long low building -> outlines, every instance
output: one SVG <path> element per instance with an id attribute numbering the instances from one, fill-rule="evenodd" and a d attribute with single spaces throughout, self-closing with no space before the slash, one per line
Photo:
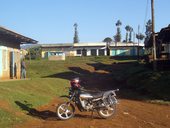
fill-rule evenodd
<path id="1" fill-rule="evenodd" d="M 102 42 L 97 42 L 99 43 L 81 43 L 71 44 L 73 43 L 65 44 L 42 44 L 40 45 L 42 58 L 46 58 L 46 54 L 52 52 L 52 53 L 57 52 L 62 52 L 67 56 L 106 56 L 107 54 L 107 48 L 106 43 Z M 143 49 L 144 45 L 143 44 L 133 43 L 127 43 L 117 42 L 119 43 L 112 42 L 109 46 L 110 56 L 137 56 L 139 52 L 139 55 L 143 55 L 144 54 L 144 50 Z"/>

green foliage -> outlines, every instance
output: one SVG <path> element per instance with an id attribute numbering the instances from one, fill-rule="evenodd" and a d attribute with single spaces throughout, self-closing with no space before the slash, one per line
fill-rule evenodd
<path id="1" fill-rule="evenodd" d="M 132 42 L 132 36 L 133 28 L 131 26 L 129 36 L 129 42 Z"/>
<path id="2" fill-rule="evenodd" d="M 119 20 L 118 20 L 115 25 L 117 26 L 121 26 L 122 24 L 123 23 Z"/>
<path id="3" fill-rule="evenodd" d="M 119 19 L 116 23 L 117 28 L 117 32 L 115 36 L 114 37 L 115 42 L 121 42 L 121 32 L 120 27 L 122 24 L 122 23 Z"/>
<path id="4" fill-rule="evenodd" d="M 112 42 L 112 39 L 110 37 L 106 37 L 103 41 L 103 42 L 110 43 Z"/>
<path id="5" fill-rule="evenodd" d="M 78 30 L 77 31 L 78 24 L 76 23 L 74 24 L 75 30 L 75 35 L 74 33 L 73 43 L 79 43 Z"/>
<path id="6" fill-rule="evenodd" d="M 125 41 L 128 42 L 132 42 L 132 36 L 133 28 L 130 26 L 128 25 L 125 27 L 126 31 L 126 37 Z M 129 35 L 129 40 L 128 38 Z"/>
<path id="7" fill-rule="evenodd" d="M 106 42 L 106 46 L 107 56 L 110 56 L 110 44 L 112 41 L 113 40 L 109 37 L 106 38 L 102 41 L 105 42 Z"/>
<path id="8" fill-rule="evenodd" d="M 152 21 L 150 20 L 148 20 L 146 24 L 146 28 L 145 35 L 146 35 L 144 43 L 145 43 L 146 45 L 149 40 L 152 33 Z"/>
<path id="9" fill-rule="evenodd" d="M 36 47 L 27 49 L 28 50 L 28 54 L 26 55 L 26 59 L 37 59 L 37 60 L 41 59 L 41 48 L 39 47 Z"/>
<path id="10" fill-rule="evenodd" d="M 126 70 L 122 71 L 124 75 L 123 76 L 120 72 L 119 76 L 119 80 L 123 80 L 122 79 L 127 82 L 126 85 L 127 83 L 126 87 L 131 89 L 142 94 L 146 94 L 148 96 L 152 99 L 157 99 L 161 100 L 170 101 L 170 75 L 170 71 L 154 72 L 151 70 L 139 64 L 136 64 L 136 65 L 126 68 Z"/>
<path id="11" fill-rule="evenodd" d="M 145 36 L 141 33 L 137 34 L 136 33 L 136 38 L 140 40 L 143 40 Z"/>

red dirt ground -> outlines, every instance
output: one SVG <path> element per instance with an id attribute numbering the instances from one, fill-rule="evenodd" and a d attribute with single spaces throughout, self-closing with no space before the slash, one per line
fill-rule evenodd
<path id="1" fill-rule="evenodd" d="M 100 119 L 100 117 L 96 114 L 95 113 L 93 120 L 89 112 L 82 112 L 76 111 L 76 115 L 72 119 L 65 121 L 58 120 L 55 116 L 55 107 L 57 103 L 62 102 L 57 99 L 56 99 L 52 101 L 52 102 L 45 106 L 38 108 L 36 113 L 31 116 L 35 115 L 33 116 L 36 117 L 32 120 L 23 124 L 16 126 L 15 128 L 26 128 L 114 128 L 165 128 L 169 128 L 170 126 L 170 107 L 168 106 L 159 105 L 153 104 L 137 101 L 127 100 L 123 99 L 119 100 L 119 103 L 117 107 L 117 113 L 114 117 L 107 119 Z"/>

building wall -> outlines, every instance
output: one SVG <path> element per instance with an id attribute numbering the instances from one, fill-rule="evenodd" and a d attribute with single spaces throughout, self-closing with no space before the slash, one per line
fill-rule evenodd
<path id="1" fill-rule="evenodd" d="M 107 53 L 105 43 L 77 43 L 79 44 L 74 44 L 73 47 L 66 48 L 61 46 L 56 46 L 48 48 L 49 47 L 44 47 L 42 48 L 42 52 L 41 54 L 43 59 L 45 57 L 45 53 L 48 52 L 55 52 L 60 51 L 64 52 L 66 56 L 83 56 L 83 54 L 86 56 L 92 56 L 92 49 L 93 51 L 93 55 L 96 56 L 106 56 Z M 138 46 L 136 44 L 132 44 L 118 43 L 115 47 L 115 44 L 110 45 L 110 56 L 137 56 L 137 50 Z M 143 46 L 140 46 L 140 55 L 144 54 L 142 52 Z M 77 50 L 82 51 L 78 53 L 77 54 Z M 96 50 L 96 53 L 94 53 L 94 50 Z M 101 50 L 103 50 L 102 53 L 101 55 Z M 85 51 L 85 54 L 84 53 Z"/>
<path id="2" fill-rule="evenodd" d="M 11 78 L 20 79 L 21 72 L 20 57 L 20 50 L 6 47 L 2 46 L 0 46 L 0 62 L 3 62 L 0 65 L 0 79 L 9 79 Z"/>
<path id="3" fill-rule="evenodd" d="M 2 68 L 3 70 L 2 65 L 2 61 L 3 63 L 2 56 L 2 49 L 0 47 L 0 79 L 2 76 Z"/>
<path id="4" fill-rule="evenodd" d="M 112 48 L 110 52 L 111 52 L 111 56 L 137 56 L 137 48 L 135 47 L 123 47 L 119 48 Z M 142 56 L 142 53 L 141 54 Z"/>
<path id="5" fill-rule="evenodd" d="M 100 48 L 93 47 L 89 48 L 74 48 L 74 56 L 83 56 L 83 52 L 82 54 L 83 49 L 85 49 L 87 54 L 85 55 L 90 56 L 91 56 L 91 50 L 97 49 L 96 50 L 96 55 L 99 56 L 99 49 L 102 49 Z M 77 50 L 81 50 L 81 53 L 79 54 L 77 54 Z M 104 57 L 106 54 L 106 50 L 104 50 Z"/>
<path id="6" fill-rule="evenodd" d="M 73 50 L 69 49 L 60 50 L 56 49 L 55 50 L 50 48 L 51 49 L 42 49 L 41 52 L 41 57 L 43 58 L 47 57 L 45 56 L 47 52 L 61 52 L 61 51 L 65 53 L 65 56 L 75 56 L 75 52 Z"/>

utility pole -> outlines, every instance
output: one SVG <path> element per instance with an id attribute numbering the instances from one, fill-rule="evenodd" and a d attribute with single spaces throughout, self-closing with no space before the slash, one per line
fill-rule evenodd
<path id="1" fill-rule="evenodd" d="M 154 10 L 154 0 L 151 0 L 151 6 L 152 20 L 152 29 L 153 43 L 153 68 L 155 72 L 157 70 L 157 66 L 156 59 L 157 59 L 156 54 L 156 47 L 155 34 L 155 23 Z"/>

